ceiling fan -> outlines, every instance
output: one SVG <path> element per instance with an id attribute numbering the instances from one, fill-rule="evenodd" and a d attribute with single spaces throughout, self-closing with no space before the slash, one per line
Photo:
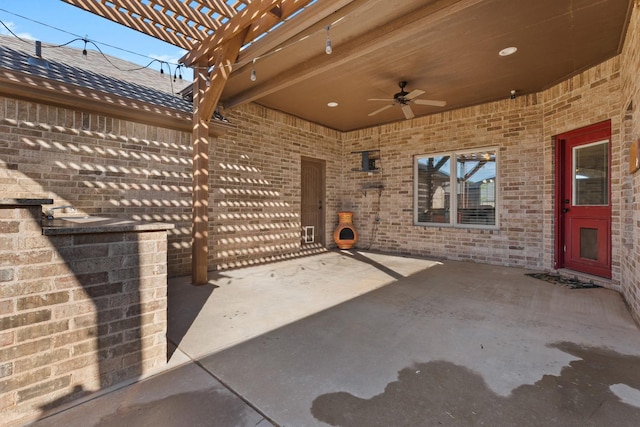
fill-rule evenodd
<path id="1" fill-rule="evenodd" d="M 368 114 L 368 116 L 373 116 L 396 105 L 400 105 L 406 119 L 411 119 L 415 116 L 409 104 L 414 103 L 420 105 L 427 105 L 431 106 L 442 107 L 446 105 L 445 101 L 430 100 L 414 99 L 425 93 L 425 91 L 417 89 L 407 93 L 404 89 L 407 85 L 407 81 L 400 81 L 399 84 L 401 91 L 395 94 L 392 99 L 370 99 L 367 101 L 390 101 L 394 103 L 385 106 Z"/>

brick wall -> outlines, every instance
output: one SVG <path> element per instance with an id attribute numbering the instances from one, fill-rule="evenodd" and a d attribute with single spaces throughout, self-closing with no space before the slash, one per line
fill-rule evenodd
<path id="1" fill-rule="evenodd" d="M 544 158 L 546 167 L 544 191 L 545 225 L 544 230 L 545 266 L 553 266 L 554 247 L 555 237 L 554 233 L 555 183 L 555 147 L 553 136 L 607 120 L 611 120 L 611 191 L 612 215 L 612 287 L 620 291 L 620 218 L 621 214 L 620 195 L 620 184 L 623 171 L 621 165 L 621 116 L 622 112 L 620 78 L 620 57 L 618 56 L 559 84 L 543 92 L 544 112 L 542 119 L 544 127 Z"/>
<path id="2" fill-rule="evenodd" d="M 224 113 L 237 127 L 213 143 L 210 165 L 212 178 L 210 200 L 210 259 L 217 268 L 235 267 L 277 259 L 300 252 L 301 170 L 301 158 L 305 156 L 326 161 L 325 242 L 333 245 L 332 234 L 337 222 L 337 213 L 339 206 L 338 192 L 343 178 L 343 155 L 340 133 L 273 110 L 252 104 Z"/>
<path id="3" fill-rule="evenodd" d="M 638 307 L 638 202 L 634 192 L 638 187 L 638 175 L 625 174 L 629 142 L 640 134 L 638 67 L 638 12 L 636 6 L 622 54 L 542 92 L 364 130 L 342 134 L 254 104 L 223 112 L 236 127 L 211 143 L 209 269 L 220 269 L 268 261 L 296 254 L 300 248 L 300 157 L 305 156 L 326 160 L 327 191 L 325 241 L 331 246 L 338 210 L 353 210 L 360 239 L 358 247 L 401 253 L 451 258 L 540 269 L 552 269 L 554 253 L 554 156 L 553 135 L 608 119 L 612 122 L 613 287 L 623 290 L 628 299 Z M 191 145 L 190 134 L 0 97 L 0 194 L 5 197 L 42 197 L 55 199 L 57 204 L 71 204 L 89 213 L 173 223 L 177 227 L 169 233 L 169 276 L 190 275 L 191 250 Z M 500 230 L 457 229 L 413 226 L 413 156 L 422 154 L 490 146 L 499 146 Z M 382 173 L 370 175 L 351 171 L 360 161 L 351 151 L 380 149 Z M 385 186 L 381 193 L 368 187 Z"/>
<path id="4" fill-rule="evenodd" d="M 5 425 L 18 420 L 33 418 L 72 399 L 148 372 L 163 365 L 166 360 L 166 235 L 165 231 L 43 236 L 40 224 L 40 206 L 28 208 L 0 208 L 0 417 Z"/>
<path id="5" fill-rule="evenodd" d="M 0 197 L 52 198 L 56 205 L 72 205 L 82 213 L 175 224 L 175 229 L 169 230 L 168 275 L 191 275 L 191 218 L 192 158 L 190 134 L 102 116 L 0 97 Z M 209 269 L 219 269 L 272 260 L 300 252 L 300 165 L 302 156 L 327 160 L 327 221 L 332 224 L 337 211 L 336 193 L 340 184 L 342 151 L 337 132 L 251 104 L 226 114 L 238 127 L 223 138 L 213 138 L 211 143 L 210 174 L 210 238 Z"/>
<path id="6" fill-rule="evenodd" d="M 352 151 L 381 149 L 380 175 L 349 171 L 359 165 L 359 158 L 352 156 L 345 170 L 346 179 L 341 194 L 341 208 L 355 211 L 354 223 L 360 234 L 359 247 L 398 253 L 422 255 L 547 270 L 554 269 L 555 148 L 552 136 L 610 119 L 612 127 L 611 151 L 612 237 L 612 281 L 608 286 L 623 293 L 636 318 L 640 319 L 640 206 L 638 195 L 640 173 L 628 175 L 629 144 L 640 136 L 640 80 L 636 71 L 640 68 L 640 15 L 636 6 L 623 53 L 540 93 L 434 115 L 343 135 L 345 157 Z M 413 226 L 413 157 L 419 155 L 490 146 L 499 146 L 500 230 L 455 229 L 442 227 Z M 381 184 L 384 188 L 381 193 L 366 189 Z"/>
<path id="7" fill-rule="evenodd" d="M 345 153 L 370 149 L 380 149 L 379 175 L 350 171 L 360 163 L 356 154 L 349 157 L 351 164 L 345 168 L 346 178 L 341 203 L 343 208 L 355 211 L 354 223 L 360 234 L 359 246 L 385 251 L 534 268 L 542 268 L 543 197 L 542 190 L 545 170 L 541 140 L 542 130 L 542 106 L 536 94 L 433 115 L 427 117 L 345 134 Z M 458 150 L 499 146 L 499 183 L 501 199 L 498 211 L 500 230 L 462 229 L 413 225 L 413 156 Z M 379 183 L 384 187 L 381 193 L 363 190 Z M 375 221 L 377 215 L 380 219 L 379 223 Z"/>
<path id="8" fill-rule="evenodd" d="M 638 322 L 640 321 L 640 171 L 630 176 L 628 172 L 629 156 L 629 144 L 640 137 L 640 78 L 638 72 L 640 68 L 640 8 L 638 3 L 634 8 L 621 57 L 621 103 L 622 115 L 621 146 L 618 154 L 621 159 L 620 202 L 620 263 L 622 290 L 626 300 L 632 308 Z"/>
<path id="9" fill-rule="evenodd" d="M 90 214 L 175 224 L 175 229 L 169 231 L 169 245 L 170 275 L 189 274 L 191 254 L 190 246 L 191 232 L 191 134 L 71 110 L 0 97 L 0 198 L 51 198 L 56 205 L 73 205 L 78 211 Z"/>

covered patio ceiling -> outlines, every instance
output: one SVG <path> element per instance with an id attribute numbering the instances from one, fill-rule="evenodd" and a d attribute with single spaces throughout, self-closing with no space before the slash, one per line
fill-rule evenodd
<path id="1" fill-rule="evenodd" d="M 341 131 L 348 131 L 406 119 L 401 106 L 390 101 L 368 101 L 372 99 L 393 99 L 400 81 L 407 81 L 406 91 L 421 90 L 425 92 L 409 102 L 412 113 L 421 116 L 510 97 L 512 90 L 518 96 L 542 90 L 620 53 L 633 0 L 406 0 L 393 2 L 383 0 L 62 0 L 68 3 L 188 50 L 182 60 L 186 66 L 214 66 L 221 56 L 225 45 L 244 30 L 239 50 L 228 59 L 229 72 L 218 101 L 226 109 L 253 102 Z M 418 105 L 414 100 L 445 100 L 446 106 Z M 502 57 L 497 53 L 506 47 L 517 47 L 517 53 Z M 331 40 L 332 54 L 325 53 L 327 38 Z M 328 107 L 329 102 L 337 103 L 337 107 Z"/>

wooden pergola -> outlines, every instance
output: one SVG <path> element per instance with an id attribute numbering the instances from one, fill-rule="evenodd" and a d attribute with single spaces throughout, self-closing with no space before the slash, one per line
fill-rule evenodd
<path id="1" fill-rule="evenodd" d="M 209 134 L 210 122 L 226 83 L 235 65 L 243 60 L 240 53 L 243 47 L 251 43 L 252 54 L 257 56 L 274 48 L 313 23 L 335 11 L 345 1 L 333 0 L 317 2 L 311 10 L 302 10 L 313 0 L 62 0 L 67 3 L 172 44 L 188 51 L 179 62 L 194 69 L 193 102 L 193 127 L 192 131 L 193 153 L 192 258 L 192 284 L 205 284 L 208 280 L 208 226 Z M 276 26 L 295 14 L 295 18 L 275 29 Z"/>

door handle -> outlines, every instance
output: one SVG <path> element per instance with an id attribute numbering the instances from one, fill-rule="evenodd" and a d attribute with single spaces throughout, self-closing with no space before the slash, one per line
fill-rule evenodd
<path id="1" fill-rule="evenodd" d="M 319 210 L 322 210 L 322 201 L 319 201 Z"/>
<path id="2" fill-rule="evenodd" d="M 569 210 L 569 208 L 563 208 L 562 211 L 562 213 L 567 213 Z"/>

